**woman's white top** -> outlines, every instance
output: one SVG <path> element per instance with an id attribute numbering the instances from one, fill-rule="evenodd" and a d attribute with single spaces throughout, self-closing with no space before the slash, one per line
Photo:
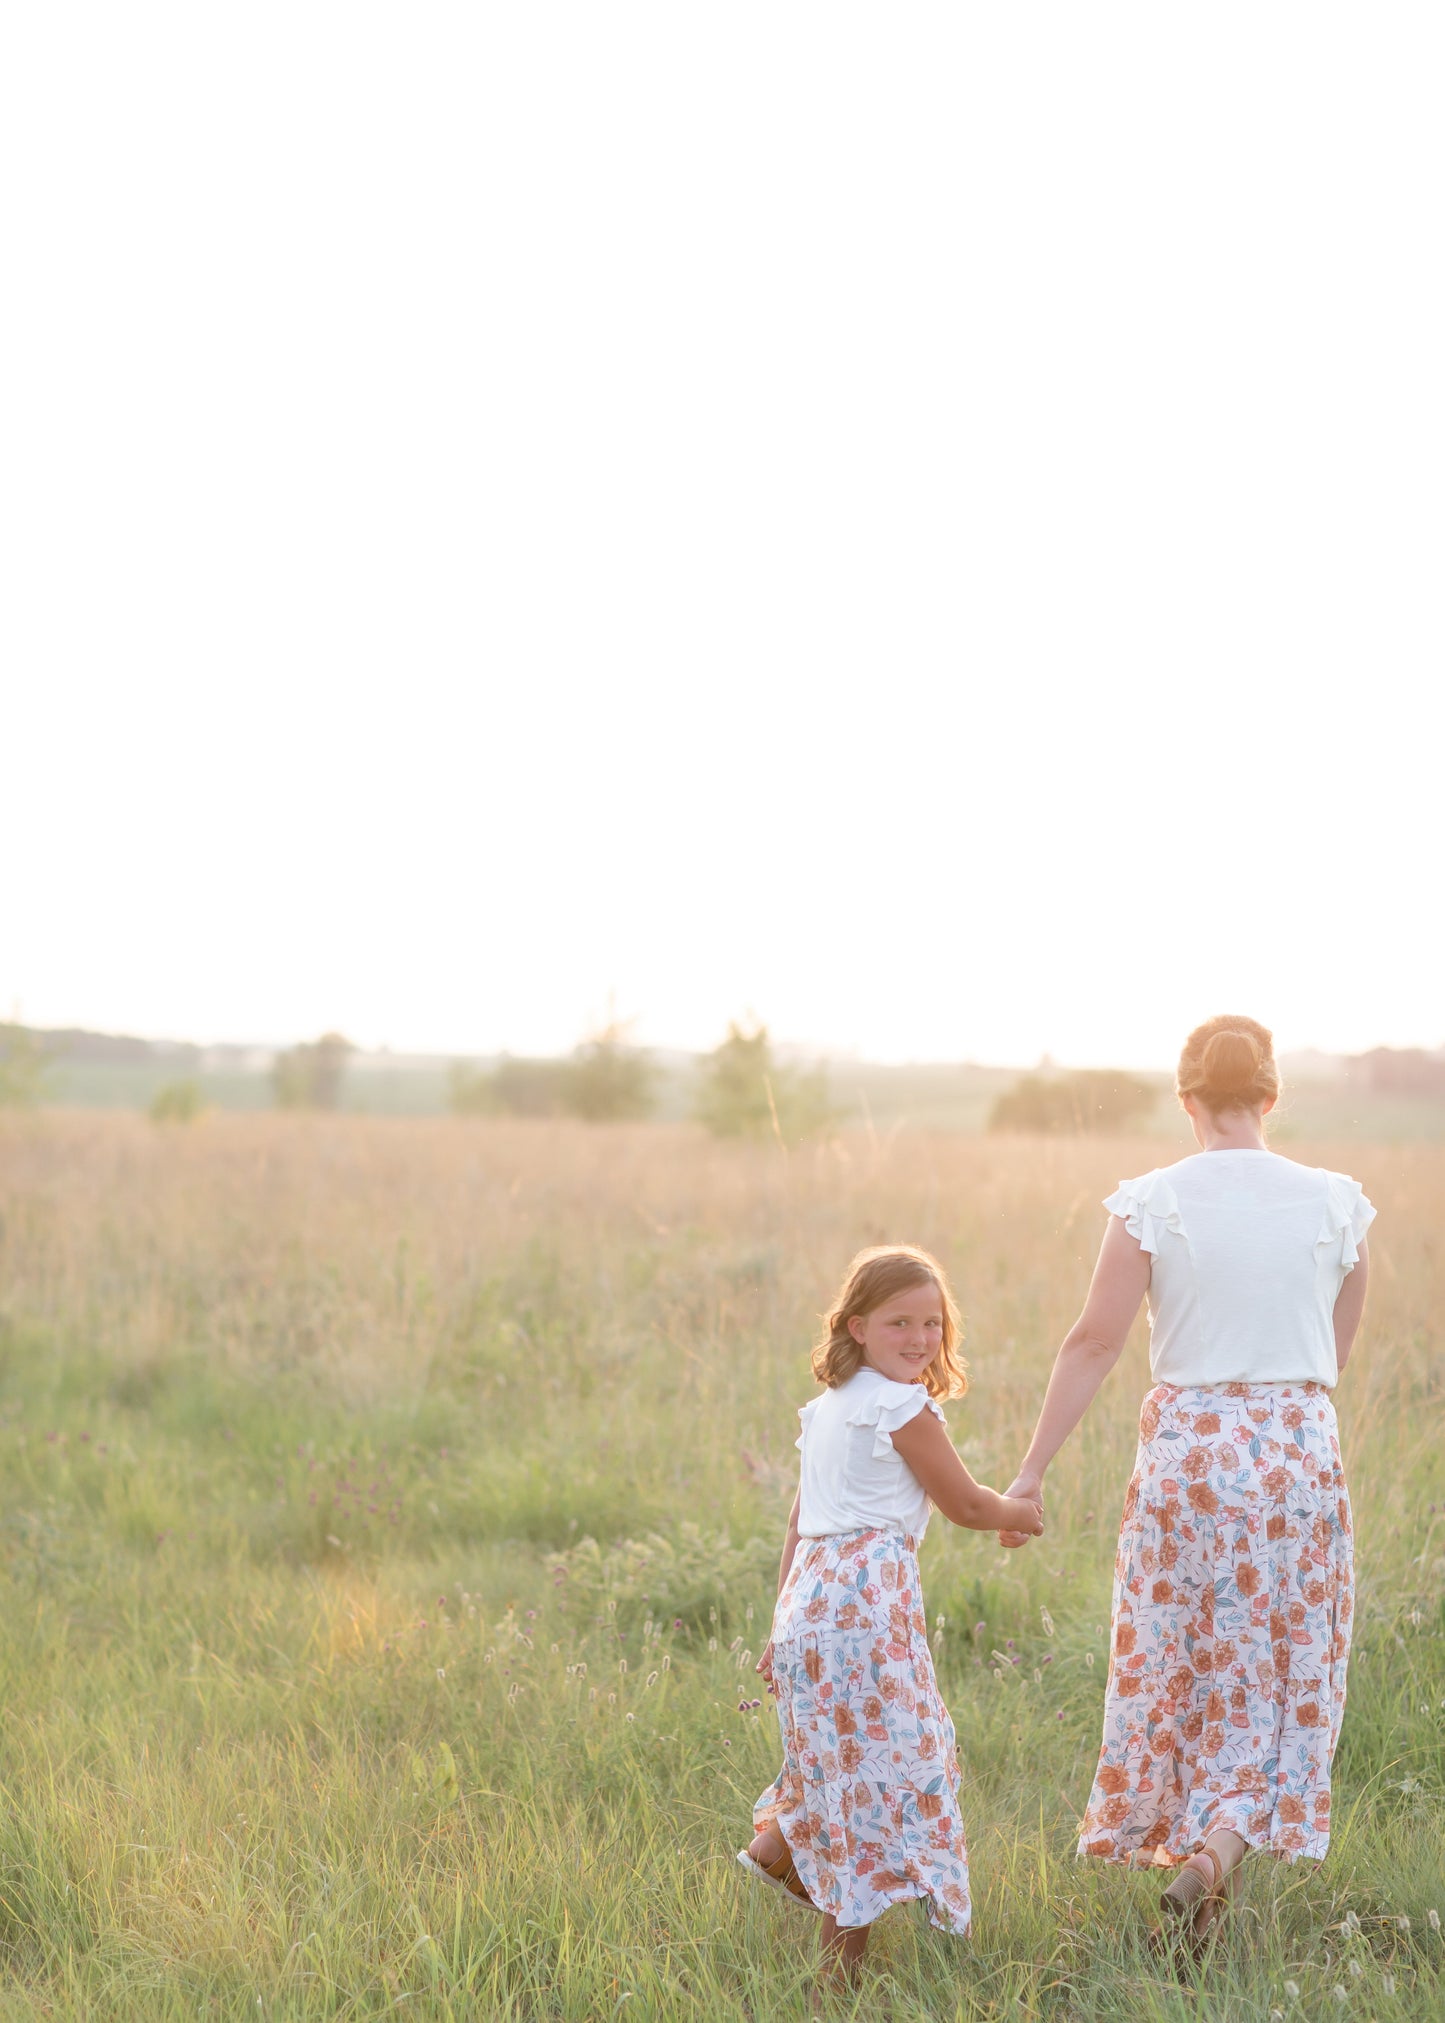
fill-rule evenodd
<path id="1" fill-rule="evenodd" d="M 865 1363 L 847 1382 L 825 1391 L 800 1408 L 801 1432 L 796 1443 L 802 1455 L 798 1530 L 802 1538 L 876 1528 L 922 1537 L 930 1512 L 929 1498 L 904 1460 L 892 1447 L 891 1434 L 928 1408 L 942 1421 L 945 1414 L 922 1385 L 891 1382 Z"/>
<path id="2" fill-rule="evenodd" d="M 1332 1312 L 1345 1277 L 1358 1261 L 1358 1246 L 1376 1213 L 1358 1182 L 1345 1175 L 1303 1165 L 1264 1150 L 1220 1150 L 1197 1154 L 1122 1184 L 1104 1203 L 1150 1255 L 1150 1362 L 1154 1380 L 1182 1386 L 1315 1381 L 1333 1388 L 1338 1377 Z"/>

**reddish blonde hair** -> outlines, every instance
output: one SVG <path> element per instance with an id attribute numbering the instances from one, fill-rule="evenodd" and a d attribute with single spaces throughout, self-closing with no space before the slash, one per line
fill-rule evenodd
<path id="1" fill-rule="evenodd" d="M 961 1320 L 943 1269 L 929 1252 L 914 1246 L 900 1245 L 866 1248 L 854 1257 L 811 1357 L 816 1380 L 832 1389 L 851 1379 L 864 1361 L 863 1350 L 848 1328 L 851 1318 L 864 1318 L 902 1292 L 931 1283 L 939 1292 L 943 1313 L 942 1344 L 920 1380 L 933 1398 L 942 1399 L 962 1397 L 968 1388 L 966 1366 L 956 1352 L 962 1337 Z"/>
<path id="2" fill-rule="evenodd" d="M 1180 1098 L 1192 1094 L 1210 1113 L 1257 1109 L 1279 1096 L 1281 1083 L 1273 1052 L 1272 1033 L 1257 1021 L 1243 1016 L 1221 1015 L 1205 1021 L 1190 1034 L 1181 1053 L 1176 1076 L 1176 1090 Z"/>

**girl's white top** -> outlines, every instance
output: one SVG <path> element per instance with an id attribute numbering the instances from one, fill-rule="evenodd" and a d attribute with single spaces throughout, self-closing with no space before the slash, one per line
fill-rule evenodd
<path id="1" fill-rule="evenodd" d="M 798 1530 L 801 1537 L 813 1537 L 876 1528 L 922 1537 L 930 1512 L 929 1498 L 902 1457 L 893 1450 L 891 1434 L 928 1408 L 942 1421 L 944 1413 L 921 1384 L 897 1384 L 865 1364 L 848 1381 L 817 1396 L 799 1409 L 802 1428 L 796 1444 L 802 1455 Z"/>
<path id="2" fill-rule="evenodd" d="M 1200 1153 L 1122 1184 L 1104 1203 L 1150 1255 L 1150 1362 L 1154 1380 L 1184 1386 L 1245 1382 L 1338 1382 L 1332 1311 L 1345 1277 L 1358 1261 L 1358 1246 L 1376 1213 L 1356 1180 L 1264 1151 L 1222 1150 Z"/>

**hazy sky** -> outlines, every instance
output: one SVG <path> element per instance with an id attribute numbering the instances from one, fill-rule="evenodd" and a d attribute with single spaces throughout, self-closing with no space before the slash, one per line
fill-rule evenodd
<path id="1" fill-rule="evenodd" d="M 1221 1008 L 1260 1015 L 1286 1046 L 1445 1042 L 1441 824 L 1445 17 L 1433 6 L 912 5 L 249 5 L 13 7 L 0 30 L 0 248 L 8 305 L 0 332 L 0 1013 L 190 1038 L 290 1038 L 337 1024 L 362 1043 L 451 1051 L 562 1049 L 614 1002 L 656 1044 L 707 1045 L 749 1008 L 782 1036 L 894 1058 L 1169 1062 L 1187 1025 Z"/>

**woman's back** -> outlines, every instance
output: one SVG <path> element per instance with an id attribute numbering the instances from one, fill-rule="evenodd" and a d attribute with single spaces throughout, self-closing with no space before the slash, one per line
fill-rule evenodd
<path id="1" fill-rule="evenodd" d="M 1335 1301 L 1375 1211 L 1354 1179 L 1262 1150 L 1209 1150 L 1122 1184 L 1106 1203 L 1150 1255 L 1151 1370 L 1155 1380 L 1178 1385 L 1315 1381 L 1332 1387 L 1338 1378 L 1333 1321 Z"/>

